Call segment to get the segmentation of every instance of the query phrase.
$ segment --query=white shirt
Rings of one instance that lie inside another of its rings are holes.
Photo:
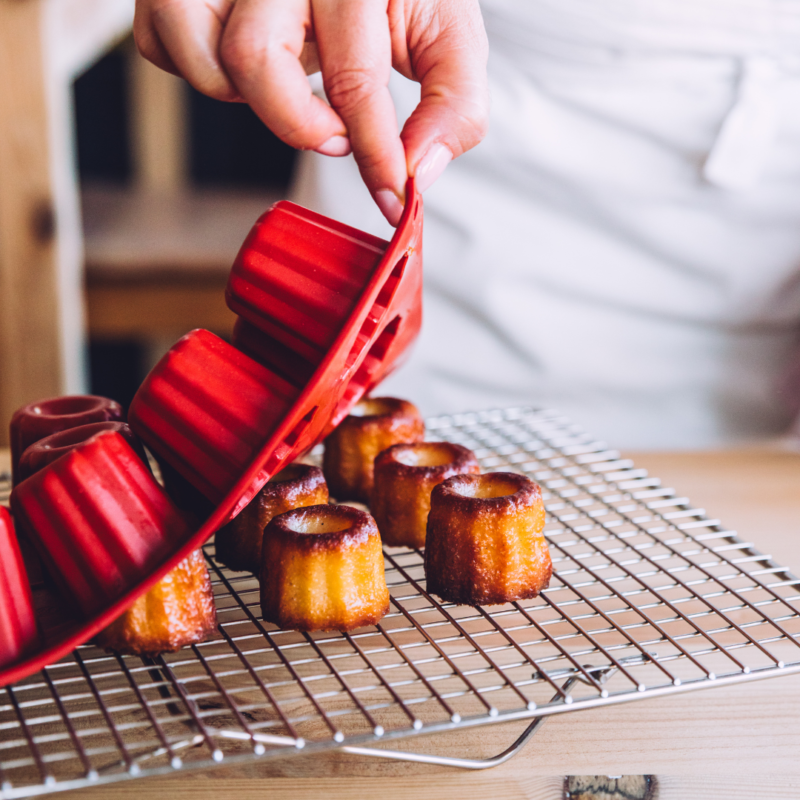
[[[757,0],[485,0],[483,8],[490,41],[491,121],[487,140],[451,165],[425,197],[425,324],[411,361],[379,390],[410,398],[427,414],[520,403],[555,406],[617,447],[705,447],[784,431],[800,400],[781,387],[800,351],[800,2]],[[298,182],[297,199],[331,216],[386,237],[391,235],[360,182],[353,161],[310,157]],[[402,119],[414,107],[419,88],[397,77],[392,86]]]

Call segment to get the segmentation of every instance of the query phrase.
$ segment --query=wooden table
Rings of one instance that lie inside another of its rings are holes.
[[[370,760],[337,754],[163,778],[130,781],[85,792],[81,795],[92,800],[165,798],[199,800],[224,798],[286,800],[369,797],[396,800],[403,798],[530,798],[554,800],[563,796],[564,775],[657,775],[659,799],[702,800],[706,798],[798,798],[800,790],[800,675],[557,716],[551,719],[520,754],[502,766],[482,772],[466,772],[439,767]],[[634,460],[703,507],[780,562],[800,570],[800,454],[776,446],[756,449],[693,453],[633,453]],[[400,747],[455,756],[490,756],[506,748],[523,726],[513,724],[397,743]]]

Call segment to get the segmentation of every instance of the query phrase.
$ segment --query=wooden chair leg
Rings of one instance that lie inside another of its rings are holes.
[[[56,231],[59,222],[55,207],[50,160],[50,120],[46,74],[42,50],[44,0],[28,0],[24,2],[0,2],[0,95],[0,446],[8,442],[8,421],[15,408],[38,397],[59,394],[64,382],[60,319]]]
[[[42,397],[85,390],[84,345],[85,314],[82,288],[83,246],[73,136],[71,81],[131,29],[133,0],[79,0],[0,2],[0,236],[0,447],[8,442],[8,419],[17,406]]]

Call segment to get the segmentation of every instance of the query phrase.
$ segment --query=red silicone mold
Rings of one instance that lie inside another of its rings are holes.
[[[11,505],[20,526],[35,545],[54,580],[86,616],[102,610],[145,578],[188,537],[190,532],[184,518],[170,501],[146,465],[118,431],[105,431],[95,435],[18,485],[11,494]]]
[[[150,373],[135,396],[129,411],[129,424],[150,449],[169,464],[215,504],[220,502],[248,466],[299,395],[299,389],[210,332],[196,329],[179,340]]]
[[[0,506],[0,667],[4,667],[18,660],[39,644],[39,635],[33,609],[32,595],[17,541],[11,516],[6,509]]]
[[[232,267],[226,292],[227,303],[233,311],[315,366],[321,362],[353,309],[366,283],[389,246],[388,242],[322,216],[290,202],[283,201],[276,204],[258,220],[248,236]]]
[[[316,365],[294,352],[289,347],[273,338],[239,316],[234,326],[232,340],[235,347],[266,366],[296,387],[302,387],[306,385],[314,373]]]
[[[31,444],[53,433],[94,422],[125,419],[122,407],[116,402],[107,398],[89,395],[55,397],[35,402],[18,409],[12,417],[10,425],[10,435],[13,484],[18,483],[17,464],[22,454]]]
[[[280,203],[259,220],[237,257],[228,295],[231,306],[247,319],[237,325],[234,348],[205,332],[193,332],[178,343],[147,378],[131,408],[132,427],[158,456],[217,500],[215,509],[192,535],[172,535],[168,551],[156,568],[136,569],[125,575],[123,594],[113,600],[91,594],[97,612],[30,658],[0,670],[0,685],[15,681],[63,655],[98,632],[244,507],[270,477],[319,441],[348,413],[353,404],[400,362],[419,330],[421,319],[421,261],[422,201],[410,180],[405,211],[390,244],[289,204]],[[21,499],[30,494],[39,514],[39,493],[32,488],[50,480],[60,484],[65,466],[84,453],[96,437],[19,485],[13,497],[15,511],[24,517]],[[30,527],[48,523],[54,543],[60,541],[53,518],[66,518],[71,533],[82,510],[73,510],[76,501],[64,493],[46,496],[54,516]],[[280,412],[267,409],[261,419],[254,410],[255,400],[274,402],[277,393]],[[102,469],[85,466],[91,494],[100,485]],[[186,454],[215,454],[196,463]],[[69,479],[84,485],[84,477],[71,473]],[[210,464],[219,454],[225,458],[222,466]],[[122,503],[122,498],[109,495],[112,507]],[[95,528],[79,532],[88,539]]]
[[[23,481],[76,447],[96,434],[105,431],[116,431],[129,443],[143,462],[147,464],[147,458],[141,444],[126,423],[118,421],[92,423],[67,429],[40,439],[25,450],[19,460],[18,467],[18,483]]]

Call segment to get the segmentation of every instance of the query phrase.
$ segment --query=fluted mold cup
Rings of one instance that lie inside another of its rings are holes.
[[[108,398],[92,395],[74,395],[50,398],[34,402],[20,408],[13,414],[10,425],[10,440],[12,460],[12,479],[15,486],[19,481],[17,470],[18,462],[24,451],[35,442],[54,433],[90,423],[114,420],[124,420],[124,412],[119,403]]]
[[[35,618],[31,591],[11,516],[5,508],[0,505],[0,667],[13,663],[28,653],[39,644],[40,638]]]
[[[386,241],[286,201],[280,201],[262,216],[248,235],[232,267],[226,292],[226,300],[231,310],[314,367],[321,362],[354,308],[364,288],[389,245]]]
[[[129,413],[129,425],[149,448],[172,467],[214,504],[218,504],[239,478],[291,407],[300,390],[267,368],[208,331],[195,329],[178,341],[147,376],[132,402]]]
[[[96,434],[18,485],[12,493],[11,504],[17,521],[34,544],[53,578],[67,597],[72,599],[79,610],[87,617],[103,609],[145,578],[183,543],[191,533],[184,517],[172,503],[140,457],[119,432],[105,431]]]

